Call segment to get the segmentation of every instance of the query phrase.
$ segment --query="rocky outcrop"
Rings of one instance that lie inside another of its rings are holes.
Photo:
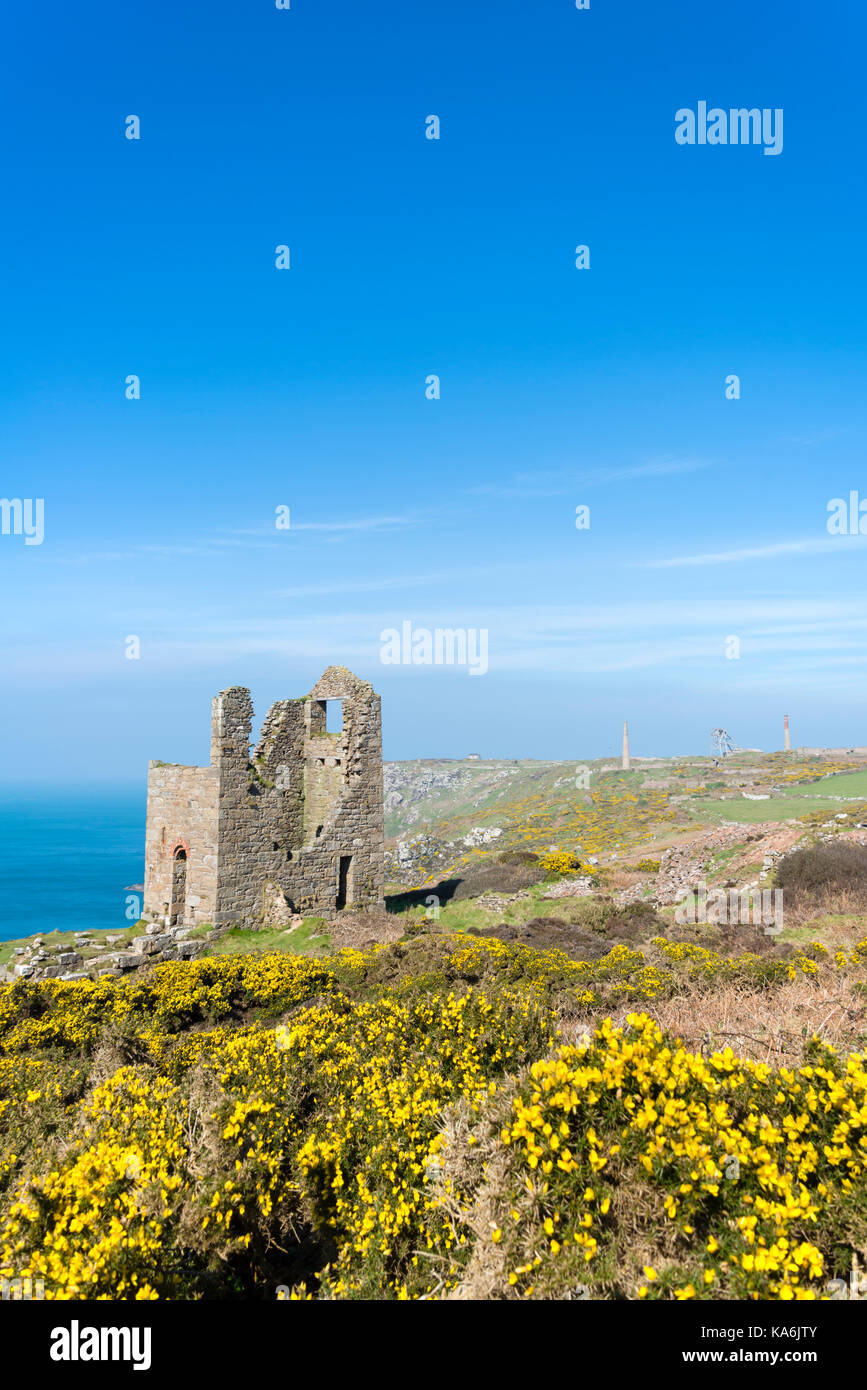
[[[413,886],[422,880],[446,872],[455,860],[455,847],[425,832],[417,835],[397,842],[393,850],[385,850],[385,872],[387,881]]]
[[[117,978],[146,965],[172,960],[190,960],[201,954],[215,933],[203,938],[190,939],[191,929],[182,927],[165,928],[160,924],[150,924],[142,934],[133,938],[126,949],[115,951],[110,949],[120,938],[116,936],[93,940],[85,936],[76,936],[74,951],[66,943],[45,945],[40,937],[15,949],[9,967],[0,967],[0,983],[12,983],[20,979],[31,981],[58,979],[64,981],[109,978]]]
[[[676,904],[712,872],[714,858],[722,851],[738,846],[744,846],[743,855],[732,857],[729,885],[745,890],[765,885],[776,865],[803,837],[803,829],[773,823],[729,825],[695,837],[687,843],[671,847],[662,853],[658,872],[652,881],[635,884],[617,894],[614,900],[620,905],[642,900],[661,906]],[[761,868],[746,882],[739,882],[743,875],[741,861],[752,860],[753,871],[761,853]]]
[[[470,783],[474,775],[466,769],[445,767],[432,769],[411,763],[387,763],[383,765],[384,808],[387,815],[399,811],[402,825],[408,827],[416,823],[420,816],[421,806],[435,790],[455,790]]]

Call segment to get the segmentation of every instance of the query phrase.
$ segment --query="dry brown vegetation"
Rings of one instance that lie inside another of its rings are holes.
[[[709,1053],[729,1045],[739,1056],[776,1065],[796,1066],[802,1062],[806,1043],[815,1035],[844,1053],[862,1049],[867,1031],[867,1001],[858,984],[847,977],[823,976],[819,981],[802,976],[778,985],[773,993],[742,983],[725,983],[712,990],[687,982],[674,997],[644,1006],[644,1011],[691,1050]],[[601,1012],[563,1016],[560,1025],[565,1035],[579,1037],[602,1023]],[[621,1026],[634,1007],[627,1004],[603,1012]]]
[[[796,850],[780,863],[775,877],[776,886],[783,889],[786,913],[802,920],[828,913],[867,912],[867,846],[845,841],[834,841]]]

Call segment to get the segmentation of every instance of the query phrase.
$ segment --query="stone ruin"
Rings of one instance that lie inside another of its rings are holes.
[[[251,753],[252,702],[248,689],[233,686],[213,698],[211,758],[207,768],[149,763],[145,878],[143,918],[167,928],[209,923],[218,928],[236,924],[248,927],[284,926],[299,914],[332,918],[343,909],[365,910],[383,907],[384,839],[380,700],[371,686],[343,667],[330,666],[307,696],[276,702],[267,714],[256,749]],[[342,705],[342,729],[332,732],[327,728],[330,701]]]

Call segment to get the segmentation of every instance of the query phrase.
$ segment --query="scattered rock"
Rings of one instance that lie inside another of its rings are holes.
[[[157,944],[157,938],[150,936],[144,936],[133,939],[132,946],[132,951],[140,955],[150,955],[158,953],[161,947]]]
[[[542,899],[547,900],[574,897],[584,897],[591,896],[598,891],[598,885],[595,885],[591,876],[564,879],[562,882],[554,884],[541,895]]]
[[[475,827],[460,841],[463,845],[470,848],[488,844],[492,842],[502,835],[502,829],[494,827]]]

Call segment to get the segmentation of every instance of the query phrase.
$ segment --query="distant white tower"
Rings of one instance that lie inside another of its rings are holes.
[[[622,768],[626,770],[630,769],[630,754],[629,747],[628,724],[624,719],[623,728],[622,755]]]
[[[791,748],[789,722],[789,717],[787,713],[784,717],[784,751],[790,751]]]

